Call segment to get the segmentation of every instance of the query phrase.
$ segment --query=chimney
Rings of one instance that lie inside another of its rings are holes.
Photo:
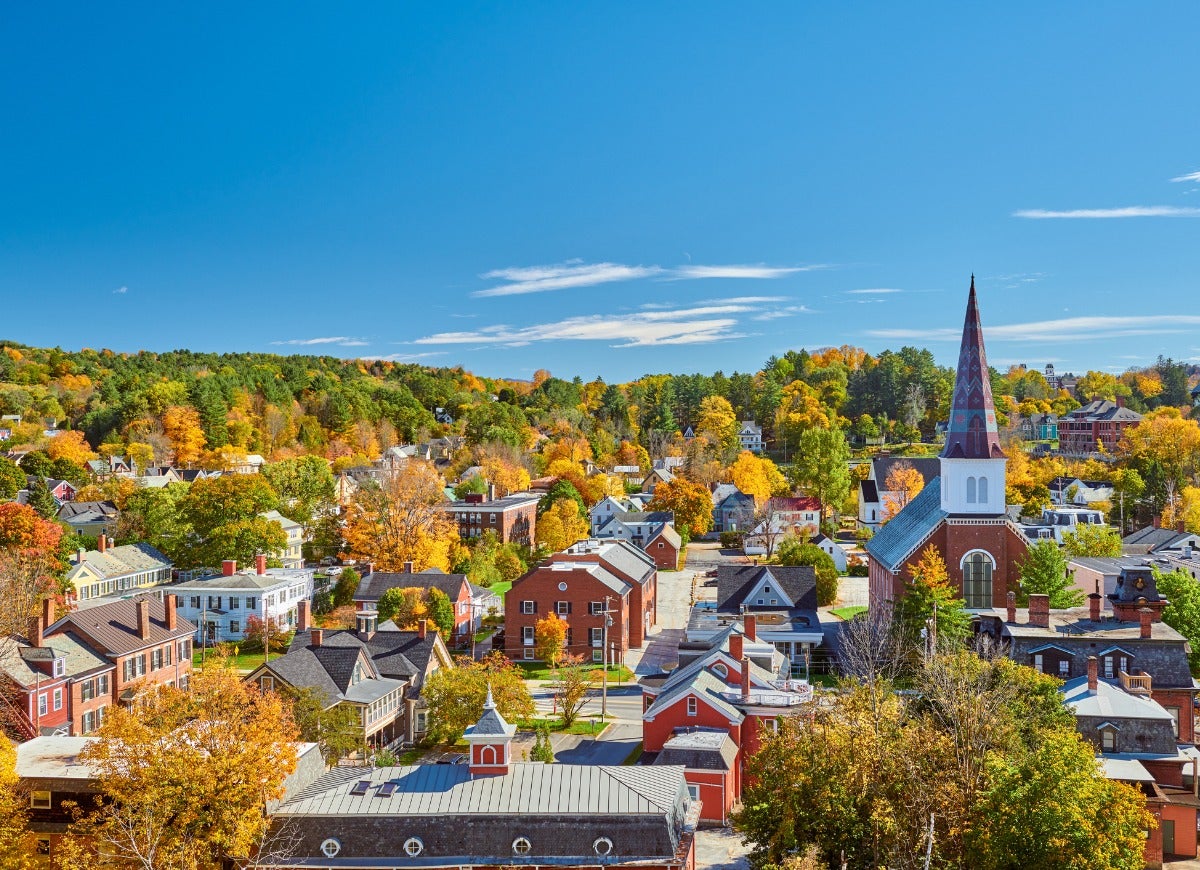
[[[1144,607],[1138,610],[1140,621],[1140,638],[1144,639],[1148,639],[1152,637],[1152,630],[1153,612],[1150,608]]]
[[[1156,529],[1161,528],[1161,518],[1156,514],[1152,519],[1152,527]]]
[[[747,614],[743,617],[744,634],[746,639],[752,643],[757,642],[756,627],[756,616]]]
[[[488,483],[487,488],[487,499],[489,502],[494,501],[496,497],[495,492],[495,485],[492,483]]]
[[[311,631],[311,640],[310,645],[313,647],[321,647],[323,640],[323,630],[318,628],[313,628]]]
[[[1101,620],[1102,596],[1097,593],[1088,594],[1089,604],[1089,617],[1091,621],[1098,622]]]
[[[363,577],[368,576],[374,573],[374,566],[372,562],[367,562],[364,566],[364,572]]]
[[[1029,596],[1028,613],[1028,624],[1034,627],[1049,628],[1049,596],[1046,594],[1032,594]]]
[[[267,558],[265,554],[260,553],[255,555],[256,574],[260,576],[267,574]]]
[[[164,596],[166,625],[168,631],[175,631],[177,627],[177,606],[178,600],[176,595],[172,594]]]
[[[304,599],[299,602],[297,610],[297,624],[296,631],[301,632],[308,631],[311,627],[311,606],[309,600]]]
[[[740,633],[734,632],[729,637],[729,652],[731,657],[736,661],[740,662],[744,654],[743,637]]]
[[[237,561],[232,559],[228,559],[222,561],[222,575],[227,577],[232,576],[237,573]]]
[[[1117,395],[1115,398],[1115,403],[1118,408],[1126,408],[1126,401],[1125,397],[1121,395]]]
[[[376,632],[376,627],[378,616],[378,612],[374,610],[363,610],[358,613],[356,620],[357,624],[356,628],[359,639],[365,642],[370,640]]]
[[[102,554],[106,552],[107,546],[107,537],[105,533],[101,533],[98,537],[98,551]]]
[[[405,561],[403,564],[403,573],[409,574],[413,573],[414,563],[411,561]]]
[[[420,639],[425,639],[427,635],[427,620],[421,619],[418,623],[418,633]]]
[[[1098,689],[1098,658],[1093,655],[1088,657],[1088,690],[1090,694],[1096,694]]]
[[[751,672],[750,659],[744,656],[741,660],[741,697],[743,702],[749,702],[750,698],[750,690]]]
[[[86,555],[86,550],[82,546],[77,550],[75,562],[77,565],[81,565],[84,563]]]
[[[1186,528],[1184,520],[1178,520],[1176,524],[1176,532],[1182,534],[1186,533]]]
[[[56,607],[54,599],[50,597],[47,597],[42,600],[42,619],[44,628],[47,629],[55,622],[56,616]]]
[[[1015,592],[1009,591],[1006,596],[1006,621],[1009,623],[1015,623],[1016,619],[1016,597]]]
[[[144,640],[149,639],[150,633],[150,626],[149,603],[146,598],[142,598],[137,601],[136,607],[138,624],[138,633],[140,638]]]
[[[30,645],[35,648],[41,648],[44,644],[44,630],[45,626],[40,616],[30,616],[29,621],[28,640]]]

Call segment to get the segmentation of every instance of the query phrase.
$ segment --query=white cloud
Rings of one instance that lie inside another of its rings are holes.
[[[752,305],[787,301],[791,297],[779,296],[743,296],[727,298],[703,300],[703,304],[739,304]]]
[[[1059,211],[1039,209],[1018,210],[1012,214],[1016,217],[1034,219],[1104,219],[1142,217],[1200,217],[1200,208],[1169,206],[1132,206],[1126,207],[1099,209],[1080,209]]]
[[[605,262],[588,264],[572,261],[560,264],[498,269],[482,274],[482,278],[508,282],[471,293],[473,297],[480,298],[530,294],[651,278],[668,281],[712,279],[713,278],[770,280],[805,271],[827,267],[822,265],[795,267],[777,267],[762,265],[687,265],[674,267],[631,265]]]
[[[506,325],[498,325],[467,332],[444,332],[417,339],[414,343],[420,345],[480,344],[492,346],[519,347],[536,342],[571,340],[608,342],[614,347],[662,346],[709,343],[745,337],[745,333],[736,331],[738,320],[732,317],[715,315],[753,310],[743,306],[712,306],[684,311],[645,311],[634,314],[610,315],[588,315],[568,318],[555,322],[516,328]]]
[[[1182,182],[1200,182],[1200,171],[1188,173],[1170,179],[1171,182],[1179,183]]]
[[[112,291],[114,295],[115,294],[123,295],[129,292],[127,286],[122,286]]]
[[[293,339],[272,341],[271,345],[309,346],[332,344],[344,347],[368,346],[369,342],[359,338],[339,336],[340,337],[322,337],[306,339]]]
[[[415,362],[419,360],[446,355],[446,351],[430,351],[432,352],[412,353],[397,353],[385,355],[377,355],[358,357],[364,360],[373,360],[399,362]]]
[[[804,305],[793,305],[766,311],[756,315],[752,319],[756,321],[766,321],[789,317],[801,314],[805,314],[814,313],[813,310]]]
[[[854,289],[845,291],[846,294],[853,295],[877,295],[896,294],[904,292],[902,289],[894,288],[866,288],[862,289]]]
[[[1142,316],[1088,316],[984,327],[986,341],[1073,341],[1190,332],[1200,325],[1200,315],[1146,315]],[[874,337],[905,340],[958,341],[961,337],[961,328],[910,329],[896,328],[867,331]]]

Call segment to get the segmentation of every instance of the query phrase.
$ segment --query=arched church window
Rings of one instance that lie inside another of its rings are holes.
[[[977,481],[975,477],[971,476],[966,479],[966,500],[968,504],[973,504],[977,502]]]
[[[963,595],[966,608],[988,608],[993,606],[992,594],[993,578],[993,561],[987,553],[977,551],[968,555],[962,562],[963,578]]]
[[[988,479],[985,477],[980,477],[978,483],[978,502],[982,504],[987,503],[988,499]]]

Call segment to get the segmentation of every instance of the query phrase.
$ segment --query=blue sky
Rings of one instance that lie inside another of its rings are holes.
[[[536,369],[624,380],[652,371],[754,370],[772,353],[851,342],[873,351],[915,343],[952,363],[970,273],[976,273],[991,363],[1121,370],[1163,354],[1200,361],[1200,112],[1195,111],[1197,4],[601,4],[441,4],[10,4],[0,11],[0,176],[0,337],[42,346],[318,352],[467,366],[480,374],[527,377]]]

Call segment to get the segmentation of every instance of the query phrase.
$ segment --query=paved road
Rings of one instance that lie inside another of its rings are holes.
[[[619,723],[611,726],[597,739],[587,736],[563,734],[552,735],[556,761],[560,763],[598,765],[622,765],[642,741],[642,731],[641,724]]]

